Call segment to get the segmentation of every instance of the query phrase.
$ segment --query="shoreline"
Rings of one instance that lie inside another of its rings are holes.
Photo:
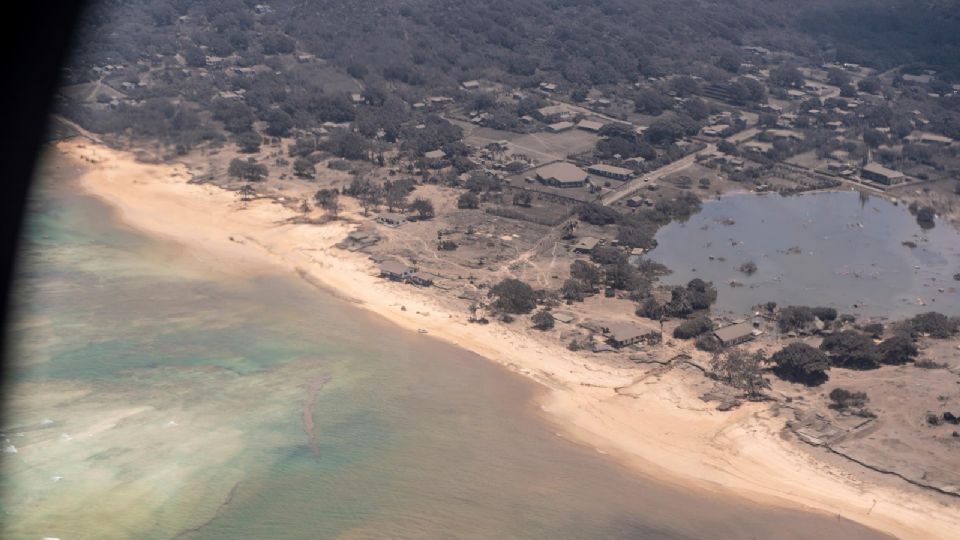
[[[663,482],[722,495],[734,495],[754,503],[836,515],[903,538],[948,537],[960,528],[960,512],[931,497],[895,487],[861,483],[842,470],[823,463],[779,436],[784,418],[771,416],[768,404],[748,404],[733,412],[717,412],[685,386],[683,373],[671,372],[650,384],[614,367],[599,365],[556,344],[545,343],[498,324],[482,326],[467,323],[467,313],[454,313],[414,288],[387,282],[375,276],[373,264],[365,254],[348,252],[335,247],[354,227],[349,222],[335,221],[320,225],[290,223],[296,213],[273,201],[260,199],[240,204],[233,193],[211,185],[187,184],[190,175],[183,165],[150,165],[137,162],[131,154],[79,139],[58,142],[55,147],[78,162],[95,153],[95,163],[85,162],[77,185],[116,210],[118,219],[131,228],[181,244],[199,261],[227,272],[245,276],[262,269],[277,269],[303,279],[413,332],[423,327],[433,336],[481,355],[542,385],[541,407],[569,438],[597,449],[642,474]]]

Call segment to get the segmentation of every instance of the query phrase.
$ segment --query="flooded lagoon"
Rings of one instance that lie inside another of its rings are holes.
[[[696,277],[716,283],[719,292],[717,310],[746,314],[752,306],[770,301],[783,305],[833,306],[842,312],[894,318],[932,310],[960,316],[960,283],[951,277],[960,270],[960,232],[940,220],[933,229],[922,230],[906,207],[879,197],[869,197],[856,192],[823,192],[792,196],[739,194],[704,203],[702,210],[683,223],[673,222],[657,233],[658,247],[649,253],[650,258],[668,266],[674,272],[661,281],[671,284],[683,283]],[[742,264],[753,261],[757,271],[750,276],[739,270]]]
[[[406,332],[298,281],[270,275],[240,280],[204,267],[177,246],[151,240],[117,226],[105,205],[75,193],[68,183],[73,170],[55,159],[43,173],[50,183],[33,197],[10,335],[14,366],[3,394],[6,408],[0,435],[4,449],[0,479],[0,537],[7,539],[59,539],[394,538],[876,538],[876,534],[835,517],[771,509],[663,485],[635,475],[590,448],[567,441],[538,410],[534,385],[477,356],[419,334]]]

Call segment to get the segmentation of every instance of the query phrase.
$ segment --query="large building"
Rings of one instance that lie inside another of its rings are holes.
[[[886,185],[891,185],[899,183],[904,180],[904,173],[890,169],[876,163],[869,163],[862,168],[861,173],[862,178]]]
[[[607,340],[612,347],[621,348],[626,347],[646,340],[651,337],[651,334],[658,335],[658,332],[625,323],[613,323],[608,325]]]
[[[563,188],[572,188],[585,186],[589,177],[587,173],[578,167],[570,163],[564,162],[556,162],[537,169],[536,174],[537,180],[545,185]]]
[[[630,169],[604,164],[594,164],[587,168],[589,173],[623,181],[629,180],[633,176],[634,171]]]

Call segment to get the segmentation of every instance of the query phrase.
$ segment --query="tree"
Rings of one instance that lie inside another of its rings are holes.
[[[878,349],[880,360],[883,364],[894,365],[898,365],[913,361],[918,356],[919,352],[917,347],[909,337],[904,335],[895,335],[879,343]]]
[[[530,192],[526,191],[521,191],[514,194],[513,199],[513,204],[516,206],[526,207],[530,207],[532,202],[532,196]]]
[[[237,135],[237,142],[240,152],[245,153],[255,153],[259,152],[262,139],[255,131],[247,131]]]
[[[783,65],[771,69],[769,77],[770,82],[777,86],[788,88],[798,88],[802,87],[805,81],[802,73],[796,67]]]
[[[433,204],[429,199],[418,197],[414,201],[410,206],[410,210],[417,211],[419,219],[424,220],[432,219],[435,215],[435,212]]]
[[[710,365],[710,372],[721,381],[743,392],[748,399],[757,400],[764,398],[764,390],[769,388],[769,383],[762,375],[761,367],[765,361],[763,354],[759,352],[751,354],[741,349],[731,349],[725,353],[714,356]]]
[[[701,316],[693,319],[686,320],[674,329],[673,336],[678,339],[691,339],[712,330],[714,325],[711,320],[705,316]]]
[[[824,383],[829,378],[826,372],[830,367],[829,359],[825,353],[802,342],[793,342],[774,354],[771,358],[775,364],[774,373],[782,379],[803,384],[809,386],[816,386]]]
[[[546,310],[540,310],[532,316],[532,321],[536,329],[544,331],[554,328],[555,324],[555,320],[552,314]]]
[[[749,276],[754,274],[757,270],[757,265],[753,261],[749,261],[742,264],[739,268],[740,272],[741,272]]]
[[[410,190],[406,184],[398,181],[399,182],[391,182],[384,185],[386,202],[390,210],[406,208],[407,203],[407,199]]]
[[[572,278],[564,281],[560,291],[561,297],[569,301],[584,301],[587,292],[589,291],[581,281]]]
[[[536,306],[536,295],[531,286],[515,278],[508,278],[503,280],[492,288],[490,292],[490,296],[497,297],[493,305],[497,309],[503,312],[513,314],[523,314],[528,313]]]
[[[267,168],[263,165],[258,163],[252,158],[245,160],[238,158],[234,158],[230,163],[228,170],[229,175],[236,178],[249,181],[261,181],[268,173]]]
[[[475,209],[479,208],[479,197],[474,193],[469,191],[462,194],[458,199],[457,203],[457,207],[461,209]]]
[[[264,132],[273,137],[284,137],[288,135],[293,125],[293,120],[291,116],[281,109],[274,109],[269,112],[267,116],[267,126]]]
[[[570,270],[571,277],[586,286],[589,291],[594,288],[601,282],[601,275],[599,267],[586,261],[581,260],[577,260],[571,263]]]
[[[827,322],[836,320],[838,316],[838,313],[836,309],[828,307],[815,307],[810,309],[813,315],[822,321]]]
[[[338,200],[339,194],[337,190],[324,188],[317,191],[314,196],[314,200],[317,206],[322,208],[328,212],[333,218],[337,217],[339,209],[339,205]]]
[[[242,202],[246,202],[250,201],[256,194],[255,190],[251,184],[244,184],[239,190],[239,194]]]
[[[833,365],[857,370],[874,369],[879,367],[880,354],[872,339],[865,334],[852,330],[845,330],[826,337],[820,345],[820,349],[829,353]]]
[[[315,165],[311,159],[304,157],[297,157],[293,163],[293,168],[295,176],[306,179],[313,179],[315,176]]]

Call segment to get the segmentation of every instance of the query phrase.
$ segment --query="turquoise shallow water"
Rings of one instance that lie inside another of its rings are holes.
[[[481,358],[425,336],[406,332],[296,280],[267,275],[240,281],[198,267],[180,247],[148,239],[118,226],[106,206],[77,193],[69,180],[77,171],[54,154],[40,176],[45,181],[33,198],[10,331],[15,365],[3,394],[6,410],[0,445],[17,451],[0,454],[0,538],[110,539],[343,538],[872,538],[870,532],[833,517],[770,510],[664,486],[631,473],[591,449],[566,441],[537,409],[535,387]]]

